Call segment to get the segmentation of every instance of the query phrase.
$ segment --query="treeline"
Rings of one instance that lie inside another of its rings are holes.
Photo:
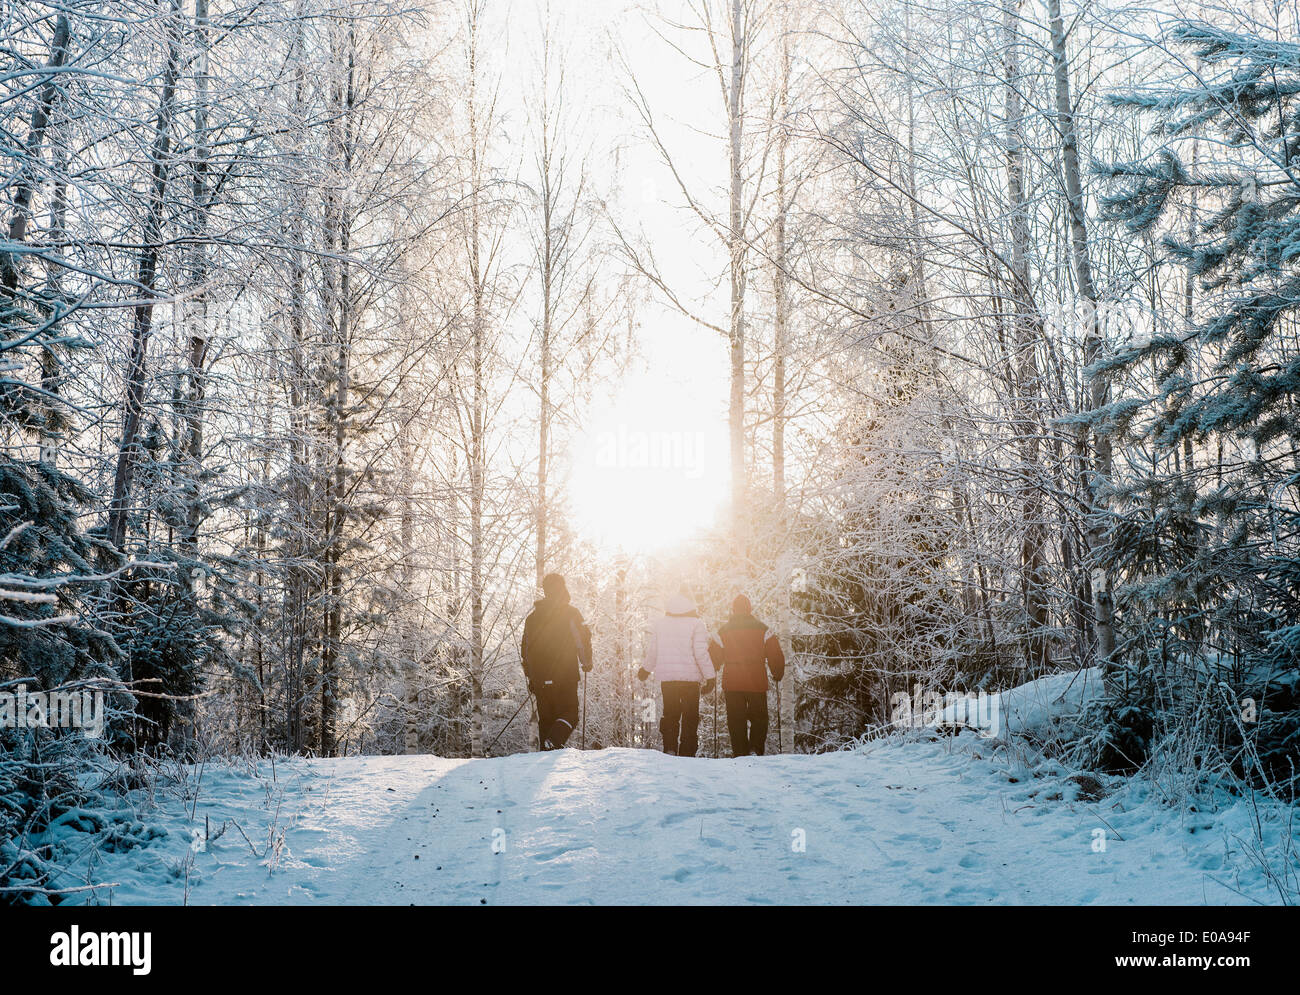
[[[1192,776],[1275,788],[1288,798],[1298,759],[1297,550],[1296,289],[1297,12],[1293,5],[1259,4],[1157,8],[1006,1],[999,3],[853,5],[811,25],[809,65],[845,67],[817,75],[823,97],[790,125],[815,158],[819,180],[794,201],[803,269],[801,328],[821,341],[829,327],[854,340],[855,364],[835,377],[854,386],[827,430],[826,457],[808,477],[817,510],[797,543],[809,559],[809,579],[796,599],[810,634],[800,730],[810,748],[885,724],[893,691],[996,689],[1063,668],[1102,667],[1105,694],[1074,757],[1112,771],[1154,763]]]
[[[741,587],[799,652],[784,714],[785,749],[822,750],[889,728],[895,692],[995,690],[1058,671],[1098,667],[1105,693],[1081,741],[1063,745],[1082,763],[1130,771],[1153,759],[1180,772],[1289,790],[1297,757],[1296,544],[1295,294],[1297,13],[1292,5],[1076,5],[1018,0],[978,3],[855,2],[802,5],[728,0],[654,22],[679,49],[675,71],[707,66],[717,161],[701,165],[635,80],[627,88],[639,127],[676,182],[671,201],[692,215],[701,240],[717,240],[721,290],[706,308],[685,300],[646,243],[617,230],[629,260],[663,299],[727,340],[731,358],[732,519],[693,570],[693,586],[716,614]]]
[[[583,377],[618,362],[622,275],[605,261],[594,205],[602,190],[582,173],[583,148],[569,149],[550,21],[533,26],[533,89],[506,126],[500,27],[480,3],[140,1],[19,3],[1,8],[4,245],[0,257],[4,432],[0,471],[0,691],[91,690],[108,696],[110,727],[98,744],[66,729],[0,728],[0,883],[17,876],[30,897],[46,878],[35,842],[52,822],[84,800],[80,763],[91,757],[422,749],[453,755],[483,751],[483,716],[515,679],[502,660],[515,639],[501,591],[531,591],[535,563],[564,553],[567,534],[547,523],[545,455],[562,447],[571,427],[562,415]]]

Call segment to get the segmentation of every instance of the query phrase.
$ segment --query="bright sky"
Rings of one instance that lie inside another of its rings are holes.
[[[637,310],[640,356],[622,380],[592,408],[584,433],[574,439],[567,456],[571,466],[571,505],[579,533],[608,553],[666,552],[715,522],[730,493],[727,448],[727,349],[721,336],[669,308],[658,295]],[[673,290],[711,322],[722,324],[726,311],[724,255],[716,241],[682,205],[684,199],[657,152],[646,141],[624,93],[626,76],[613,54],[620,50],[655,113],[655,122],[699,199],[722,197],[726,174],[725,147],[718,137],[721,103],[715,79],[689,64],[653,34],[649,25],[661,23],[648,6],[597,0],[556,0],[551,7],[566,54],[566,97],[575,118],[586,119],[598,187],[609,188],[616,148],[621,182],[611,210],[628,237],[643,234]],[[534,64],[542,0],[513,0],[509,12],[513,67]],[[689,20],[683,4],[667,0],[660,6],[678,21]],[[521,67],[515,87],[527,85]]]
[[[712,524],[728,500],[727,425],[722,407],[725,391],[723,346],[680,322],[662,321],[656,328],[644,329],[646,362],[618,386],[613,396],[594,406],[587,431],[575,439],[570,455],[573,465],[571,500],[576,522],[583,536],[607,552],[660,553],[688,541],[697,531]]]

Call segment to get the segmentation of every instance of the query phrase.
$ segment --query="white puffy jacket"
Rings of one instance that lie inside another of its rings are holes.
[[[698,618],[696,606],[690,598],[683,595],[674,595],[667,603],[667,614],[652,623],[648,636],[643,667],[661,682],[672,681],[699,682],[714,678],[715,670],[708,653],[709,634],[703,622]]]

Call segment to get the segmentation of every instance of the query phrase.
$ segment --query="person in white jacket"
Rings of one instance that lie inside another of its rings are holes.
[[[689,596],[678,594],[668,599],[666,615],[652,623],[648,636],[644,661],[637,677],[643,681],[653,675],[660,681],[663,701],[663,715],[660,725],[666,754],[691,757],[696,755],[701,685],[705,694],[712,692],[717,677],[708,651],[709,633],[700,618],[695,604]]]

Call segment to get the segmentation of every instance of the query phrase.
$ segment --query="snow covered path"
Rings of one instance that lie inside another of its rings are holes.
[[[145,848],[104,856],[93,877],[118,885],[97,898],[117,904],[185,901],[197,904],[413,904],[664,903],[1225,904],[1275,900],[1242,850],[1249,831],[1241,802],[1211,816],[1180,817],[1129,787],[1097,802],[1076,800],[1077,787],[1050,765],[1018,776],[979,755],[983,744],[965,735],[958,750],[943,742],[887,743],[854,753],[719,760],[674,758],[642,750],[567,751],[474,761],[418,756],[282,762],[277,768],[209,767],[203,772],[193,823],[178,799],[145,818],[168,828],[168,836]],[[192,831],[206,820],[214,834],[230,820],[237,821],[186,865]],[[1106,836],[1105,852],[1094,849],[1098,829]]]

